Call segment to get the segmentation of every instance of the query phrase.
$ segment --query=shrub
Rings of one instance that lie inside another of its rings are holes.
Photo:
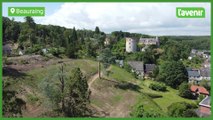
[[[139,105],[135,108],[134,109],[130,114],[130,116],[140,118],[149,118],[147,117],[154,118],[160,117],[164,116],[160,113],[156,111],[152,110],[148,111],[144,109],[143,105]]]
[[[152,98],[160,98],[164,96],[158,94],[146,92],[145,94]]]
[[[188,83],[184,82],[179,86],[179,96],[190,99],[195,99],[196,97],[196,96],[192,94],[189,88],[189,87]]]
[[[157,91],[166,91],[167,89],[165,84],[161,83],[151,83],[149,86],[150,89]]]
[[[190,104],[185,102],[175,102],[177,103],[172,103],[168,108],[168,115],[171,117],[198,117],[194,114],[196,114],[194,110],[194,109],[198,107],[194,104]]]

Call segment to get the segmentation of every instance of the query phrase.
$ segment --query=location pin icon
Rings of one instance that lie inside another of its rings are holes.
[[[15,8],[11,8],[10,11],[12,14],[15,12]]]

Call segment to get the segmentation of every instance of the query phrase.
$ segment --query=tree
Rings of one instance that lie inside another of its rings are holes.
[[[188,75],[187,71],[185,67],[181,61],[166,61],[162,63],[159,68],[159,73],[156,79],[157,80],[163,82],[167,85],[172,86],[170,87],[176,88],[183,82],[185,81],[186,83],[188,80]]]
[[[95,29],[95,33],[98,34],[100,33],[100,30],[98,26],[96,26]]]
[[[71,72],[71,74],[67,82],[68,87],[67,90],[67,94],[65,102],[65,115],[69,117],[83,117],[89,114],[90,111],[87,106],[89,102],[89,97],[90,93],[88,87],[87,81],[85,77],[82,73],[80,69],[81,68],[74,68]]]
[[[69,38],[67,46],[66,55],[70,58],[76,58],[76,53],[78,50],[80,45],[78,43],[78,39],[77,34],[75,28],[75,26],[72,31],[72,33],[70,39]]]
[[[60,70],[58,75],[60,83],[59,85],[60,89],[61,97],[61,104],[62,104],[61,108],[64,113],[65,109],[65,103],[64,98],[65,84],[65,77],[64,68],[63,64],[59,67],[59,71]]]
[[[25,20],[25,22],[30,28],[35,29],[36,24],[35,23],[33,18],[28,16],[24,18]]]
[[[25,17],[25,21],[22,26],[21,29],[21,30],[18,40],[20,44],[21,45],[25,45],[25,47],[31,47],[37,42],[36,38],[36,34],[35,29],[36,25],[33,19],[34,18],[29,17]]]
[[[186,98],[193,99],[195,99],[195,97],[191,92],[189,87],[191,87],[187,84],[189,83],[184,82],[180,84],[179,89],[179,96]]]
[[[211,82],[208,80],[202,80],[200,83],[200,85],[207,89],[210,93],[211,91],[211,84],[210,86]]]
[[[98,57],[99,65],[99,78],[101,78],[100,73],[101,66],[100,62],[103,63],[104,68],[106,69],[109,65],[109,64],[114,62],[115,58],[112,54],[110,49],[108,48],[106,48],[102,50],[101,51]]]
[[[198,106],[184,102],[175,102],[177,103],[172,103],[168,108],[168,115],[171,117],[197,117],[197,116],[194,109]]]

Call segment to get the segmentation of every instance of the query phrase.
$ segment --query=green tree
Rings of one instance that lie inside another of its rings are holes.
[[[175,102],[177,103],[172,103],[168,108],[168,115],[171,117],[197,117],[197,116],[194,109],[198,106],[194,105],[184,102]]]
[[[90,111],[87,106],[89,102],[89,97],[90,93],[88,87],[87,81],[85,77],[82,73],[80,69],[81,68],[76,68],[71,71],[71,74],[67,82],[68,87],[67,91],[68,90],[65,102],[65,115],[71,117],[83,117],[88,115]]]
[[[195,99],[195,96],[191,93],[189,84],[185,82],[184,82],[180,84],[179,89],[179,96],[186,98],[193,99]]]
[[[111,52],[112,51],[108,48],[104,48],[106,49],[101,50],[99,56],[98,55],[99,67],[99,78],[101,78],[100,73],[101,66],[100,62],[103,63],[103,67],[106,69],[109,65],[115,61],[115,58]]]
[[[177,88],[181,83],[185,81],[186,83],[188,80],[188,75],[187,71],[185,67],[181,61],[166,61],[162,63],[159,68],[159,73],[156,79],[157,80],[163,82],[168,85],[174,88]]]
[[[98,34],[100,33],[100,30],[98,26],[96,26],[95,29],[95,33]]]

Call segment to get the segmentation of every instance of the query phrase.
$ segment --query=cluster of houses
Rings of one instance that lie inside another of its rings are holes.
[[[204,62],[202,63],[202,67],[198,69],[187,68],[188,75],[189,79],[189,83],[199,84],[202,80],[208,80],[210,83],[211,75],[210,71],[211,65],[210,60],[211,58],[210,51],[204,50],[200,51],[202,50],[197,50],[193,49],[192,48],[191,53],[188,59],[190,60],[194,57],[196,57],[194,56],[200,57],[204,59]]]
[[[126,52],[130,53],[132,52],[136,52],[137,50],[137,45],[145,45],[141,50],[141,51],[145,51],[145,48],[147,48],[147,46],[151,45],[155,45],[159,46],[160,44],[158,37],[152,38],[140,38],[139,40],[132,38],[128,38],[127,36],[126,41]]]
[[[188,58],[190,61],[193,57],[197,56],[207,59],[209,59],[210,61],[211,55],[209,50],[200,50],[192,49],[189,57]]]
[[[136,73],[137,77],[141,79],[146,78],[150,76],[151,73],[152,75],[154,68],[155,70],[156,66],[155,64],[145,64],[141,61],[128,61],[127,63],[131,68],[131,72],[132,72]],[[125,66],[124,65],[124,61],[122,60],[115,60],[116,64],[121,67]]]
[[[195,84],[199,84],[202,80],[208,80],[210,85],[211,75],[210,70],[211,66],[210,61],[211,58],[210,51],[204,50],[198,50],[192,49],[191,52],[190,56],[187,58],[190,60],[194,57],[200,57],[206,60],[203,63],[201,68],[198,69],[188,68],[187,69],[189,81],[189,83]],[[196,111],[197,114],[201,117],[203,117],[211,115],[211,111],[210,98],[209,93],[204,87],[196,85],[192,85],[190,89],[193,94],[199,95],[203,95],[206,97],[199,103],[199,107]],[[145,47],[140,51],[144,51],[144,49],[150,45],[155,45],[160,46],[158,37],[155,38],[141,38],[137,41],[136,39],[130,38],[126,38],[126,51],[127,53],[136,52],[137,50],[137,45],[145,45]],[[128,65],[130,66],[132,70],[131,71],[136,73],[140,79],[141,77],[142,79],[147,77],[152,73],[156,66],[155,64],[143,64],[143,62],[139,61],[128,61]],[[116,62],[120,64],[118,65],[122,65],[124,64],[122,60],[121,62],[120,60]]]
[[[201,116],[199,117],[204,117],[212,115],[211,114],[211,105],[210,101],[211,101],[210,93],[206,90],[207,89],[201,86],[193,85],[190,87],[191,92],[195,95],[203,95],[206,97],[199,103],[199,107],[196,111],[197,115]]]
[[[208,80],[210,82],[211,77],[210,73],[210,69],[208,68],[194,69],[192,69],[188,68],[187,71],[188,73],[189,83],[198,84],[203,80]]]

